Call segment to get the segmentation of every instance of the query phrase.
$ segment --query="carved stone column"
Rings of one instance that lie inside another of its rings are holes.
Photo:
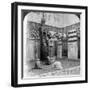
[[[58,59],[62,58],[62,42],[60,41],[58,41],[57,52],[57,57]]]

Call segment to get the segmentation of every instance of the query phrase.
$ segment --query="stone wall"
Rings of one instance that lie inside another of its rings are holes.
[[[77,41],[75,42],[69,42],[68,45],[68,58],[71,59],[76,59],[77,61],[78,57],[78,50]]]

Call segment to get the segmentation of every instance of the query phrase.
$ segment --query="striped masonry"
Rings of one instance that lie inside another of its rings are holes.
[[[76,29],[74,29],[69,31],[68,32],[68,41],[70,42],[77,41],[77,33]]]

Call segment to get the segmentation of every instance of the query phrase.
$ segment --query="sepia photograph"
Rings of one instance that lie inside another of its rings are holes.
[[[59,5],[54,6],[56,5],[42,4],[38,5],[40,4],[26,3],[14,3],[12,4],[13,16],[13,24],[15,21],[15,29],[12,31],[17,30],[15,36],[17,44],[16,49],[17,47],[16,53],[15,53],[17,61],[15,61],[15,66],[14,70],[16,70],[14,74],[11,76],[17,81],[13,84],[14,86],[19,85],[42,85],[46,84],[47,85],[51,83],[52,84],[53,83],[64,84],[64,82],[68,83],[79,82],[87,82],[87,69],[86,65],[87,61],[86,52],[86,45],[87,41],[85,41],[87,37],[86,36],[87,28],[86,15],[87,7],[79,6],[71,6],[65,5],[67,6]]]

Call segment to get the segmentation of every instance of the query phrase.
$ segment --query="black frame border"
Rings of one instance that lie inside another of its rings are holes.
[[[54,85],[63,84],[67,84],[82,83],[88,83],[88,8],[87,6],[83,6],[67,5],[52,4],[36,3],[20,2],[15,2],[11,4],[11,86],[16,87],[20,87],[31,86],[35,86],[50,85]],[[80,9],[84,9],[85,11],[85,80],[74,81],[70,81],[56,82],[39,83],[29,84],[18,84],[18,64],[17,66],[18,62],[18,17],[17,19],[18,13],[18,7],[19,5],[28,6],[32,6],[43,7],[47,7],[62,8],[67,8]]]

